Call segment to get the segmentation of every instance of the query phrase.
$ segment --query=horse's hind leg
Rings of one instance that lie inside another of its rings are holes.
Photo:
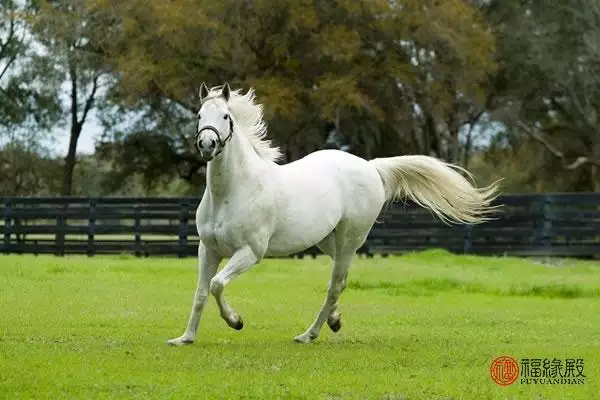
[[[348,269],[354,255],[354,250],[343,253],[336,252],[333,270],[329,285],[326,299],[320,310],[315,320],[305,333],[296,337],[295,341],[302,343],[309,343],[318,337],[322,326],[326,320],[331,320],[333,326],[332,331],[335,327],[335,321],[339,322],[339,315],[336,310],[339,297],[344,289]]]
[[[327,321],[331,329],[335,331],[341,327],[340,317],[337,311],[338,300],[346,285],[348,270],[356,251],[364,242],[369,229],[348,229],[341,224],[336,228],[335,239],[335,249],[334,264],[326,299],[313,323],[306,332],[296,337],[295,341],[302,343],[309,343],[318,337],[323,324]]]
[[[317,246],[324,254],[328,255],[333,259],[335,259],[335,252],[336,248],[335,237],[335,231],[333,231],[327,236],[319,243],[318,242]]]

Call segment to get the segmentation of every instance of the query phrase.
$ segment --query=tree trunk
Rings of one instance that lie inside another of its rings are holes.
[[[451,143],[450,144],[448,153],[447,160],[448,161],[452,163],[457,163],[459,162],[459,158],[460,144],[458,131],[452,130],[454,131],[449,132],[450,134]]]
[[[91,91],[87,96],[84,104],[80,105],[78,93],[78,71],[77,66],[73,60],[69,60],[69,76],[71,83],[70,103],[71,123],[69,147],[65,160],[61,193],[62,196],[71,196],[73,191],[73,180],[74,170],[76,163],[76,153],[78,141],[89,112],[93,107],[96,94],[98,87],[98,81],[101,74],[96,74],[92,80],[91,85]],[[82,111],[80,118],[78,114],[80,110]]]
[[[591,165],[590,168],[590,186],[593,192],[598,192],[600,187],[598,180],[597,168],[595,165]]]
[[[600,191],[600,182],[598,174],[598,165],[593,163],[590,165],[591,169],[590,172],[591,188],[594,193]],[[598,156],[600,153],[600,143],[597,139],[600,134],[600,130],[596,130],[592,135],[593,141],[591,148],[592,149],[591,153],[592,153],[590,158],[593,160],[599,160]]]
[[[445,160],[445,154],[443,154],[441,140],[440,135],[438,131],[434,117],[426,110],[424,108],[423,112],[425,115],[425,129],[426,147],[427,155],[433,155],[438,158]]]
[[[460,107],[458,102],[455,98],[452,105],[452,109],[449,112],[446,119],[448,138],[449,142],[446,151],[447,155],[446,157],[449,162],[458,164],[460,155],[460,147],[459,132],[460,128],[459,117]],[[454,81],[450,80],[448,84],[452,89],[452,93],[456,93]]]
[[[74,123],[76,124],[71,127],[69,146],[67,154],[65,158],[65,162],[63,172],[63,176],[61,192],[61,196],[72,196],[72,189],[74,170],[76,162],[76,153],[77,145],[80,134],[82,130],[82,126],[78,123]]]
[[[82,127],[79,122],[78,117],[78,76],[76,66],[70,58],[69,61],[69,76],[71,83],[70,104],[71,124],[69,146],[65,161],[63,172],[63,178],[61,190],[61,196],[72,196],[72,188],[73,174],[75,166],[75,161],[77,144]]]
[[[470,124],[469,129],[467,133],[466,143],[463,152],[463,164],[464,168],[468,168],[471,157],[472,145],[472,138],[473,124]]]

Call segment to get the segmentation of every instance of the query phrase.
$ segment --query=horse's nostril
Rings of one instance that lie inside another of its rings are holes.
[[[212,139],[206,138],[202,140],[198,140],[197,145],[198,148],[201,149],[207,149],[205,150],[213,149],[216,147],[217,141],[214,139]]]

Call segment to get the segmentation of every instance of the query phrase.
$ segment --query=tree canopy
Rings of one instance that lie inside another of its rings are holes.
[[[114,194],[134,179],[148,190],[172,186],[173,179],[185,182],[190,192],[200,194],[204,164],[195,155],[191,140],[201,81],[213,86],[228,81],[234,88],[255,88],[260,102],[264,104],[270,137],[283,149],[287,163],[325,146],[332,126],[350,151],[365,158],[420,153],[468,166],[485,182],[504,177],[510,190],[595,190],[599,180],[596,169],[600,164],[598,116],[600,85],[600,7],[595,0],[568,0],[563,2],[436,0],[331,0],[318,2],[302,0],[180,0],[176,2],[158,2],[107,0],[37,1],[14,13],[15,3],[3,0],[2,34],[10,33],[12,20],[26,33],[29,43],[19,36],[0,56],[14,76],[29,73],[30,81],[16,86],[20,103],[0,107],[3,126],[23,125],[25,115],[39,115],[39,124],[66,126],[72,137],[63,162],[62,191],[65,195],[79,190],[68,185],[75,177],[77,141],[93,108],[105,131],[94,156],[106,177],[97,181],[101,191]],[[13,56],[24,57],[19,68],[8,62]],[[8,91],[12,82],[0,76],[0,87]]]

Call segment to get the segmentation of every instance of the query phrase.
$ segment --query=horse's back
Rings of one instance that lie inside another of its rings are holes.
[[[357,225],[370,227],[379,213],[385,200],[385,195],[379,174],[369,162],[359,157],[336,150],[323,150],[312,153],[297,161],[278,167],[280,182],[279,190],[281,202],[279,209],[282,214],[281,229],[290,234],[291,229],[299,231],[311,231],[311,241],[324,238],[342,221]]]
[[[301,175],[308,185],[322,182],[330,187],[335,186],[346,204],[352,209],[356,208],[354,203],[369,202],[369,205],[380,204],[374,208],[380,208],[386,199],[380,176],[375,167],[368,161],[360,157],[338,150],[321,150],[310,154],[301,159],[281,167],[297,175]]]

